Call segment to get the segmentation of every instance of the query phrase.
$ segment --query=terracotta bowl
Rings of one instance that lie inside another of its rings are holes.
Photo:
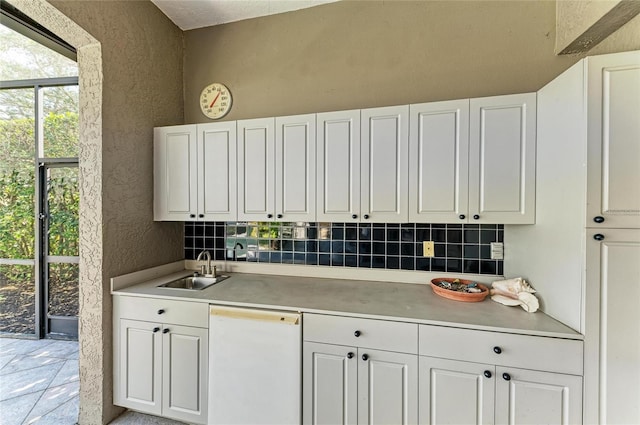
[[[437,282],[445,281],[452,283],[457,278],[437,278],[431,280],[431,286],[434,293],[445,298],[458,301],[467,302],[479,302],[484,300],[489,293],[488,289],[484,284],[477,283],[478,288],[482,290],[482,292],[476,293],[467,293],[450,290],[438,286]],[[474,281],[463,279],[457,279],[459,283],[467,285]]]

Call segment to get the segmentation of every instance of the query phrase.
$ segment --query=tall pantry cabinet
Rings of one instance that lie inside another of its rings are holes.
[[[510,226],[505,232],[505,275],[523,275],[538,291],[543,311],[584,334],[585,339],[584,394],[584,423],[640,423],[640,251],[640,50],[585,58],[538,91],[537,185],[535,226]]]

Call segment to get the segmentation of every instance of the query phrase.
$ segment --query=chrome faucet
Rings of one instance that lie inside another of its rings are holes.
[[[202,274],[206,277],[216,277],[214,271],[212,271],[211,261],[211,257],[209,251],[205,250],[202,250],[197,257],[196,261],[201,261],[203,256],[205,257],[206,262],[206,266],[204,265],[201,266]],[[214,269],[215,271],[215,266]]]

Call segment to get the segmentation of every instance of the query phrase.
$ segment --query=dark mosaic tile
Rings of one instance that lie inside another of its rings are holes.
[[[346,257],[342,254],[332,254],[331,257],[331,265],[334,266],[344,266],[344,257]]]
[[[462,231],[460,230],[447,230],[447,243],[462,243]]]
[[[480,271],[480,267],[479,260],[464,260],[464,267],[463,272],[465,273],[469,273],[478,274]]]
[[[416,270],[425,271],[429,271],[430,269],[430,258],[422,258],[418,257],[417,259],[416,257],[416,263],[415,268]]]
[[[482,244],[486,244],[497,241],[496,240],[497,234],[497,231],[493,230],[481,230],[480,233],[480,241]]]
[[[345,250],[345,245],[344,241],[335,241],[331,242],[331,249],[333,253],[343,253]]]
[[[306,249],[307,253],[317,252],[317,242],[314,240],[308,240],[306,243]]]
[[[460,244],[447,244],[447,258],[462,258],[462,245]]]
[[[358,250],[358,254],[371,254],[372,252],[372,244],[369,242],[360,242],[359,245]]]
[[[421,242],[419,242],[415,244],[415,256],[418,257],[418,258],[423,256],[423,243]]]
[[[387,256],[386,259],[386,268],[389,269],[399,269],[400,267],[400,257],[394,256]]]
[[[446,270],[446,260],[442,258],[432,258],[431,261],[431,271],[436,271],[445,272]]]
[[[400,244],[397,242],[387,242],[386,247],[386,254],[389,255],[399,255],[400,253]]]
[[[401,246],[401,252],[400,250],[401,255],[406,256],[412,256],[412,258],[415,254],[415,244],[413,243],[402,243]]]
[[[383,256],[379,256],[373,255],[375,256],[372,256],[371,264],[373,268],[385,268],[385,257]]]
[[[185,237],[193,236],[194,234],[194,226],[189,223],[185,223],[184,230]]]
[[[406,270],[415,270],[415,258],[413,257],[401,257],[401,269]]]
[[[434,256],[437,257],[446,257],[446,244],[440,243],[435,243],[434,246]]]
[[[431,230],[431,237],[434,242],[442,242],[442,243],[446,242],[446,238],[447,234],[445,229],[435,229],[435,228]]]
[[[386,230],[383,228],[374,228],[372,234],[372,239],[375,241],[385,241],[386,239]]]
[[[466,229],[465,227],[464,234],[464,243],[479,243],[480,237],[480,235],[479,230],[475,229]]]
[[[486,260],[491,259],[491,249],[490,245],[480,245],[480,258]]]
[[[399,241],[400,239],[400,233],[399,229],[387,229],[387,241]]]
[[[353,254],[357,254],[358,245],[358,241],[345,241],[344,246],[344,252],[347,253]]]
[[[319,254],[318,257],[318,264],[320,265],[324,265],[329,266],[331,263],[331,256],[328,254]]]
[[[430,229],[416,229],[415,238],[416,242],[427,241],[431,240],[431,234]]]
[[[496,274],[501,275],[503,275],[504,274],[503,267],[504,262],[502,261],[497,261],[497,267]]]
[[[356,228],[346,228],[345,231],[345,240],[357,240],[358,234],[358,229]]]
[[[306,250],[306,242],[303,240],[298,240],[294,241],[294,251],[299,252],[305,252]]]
[[[383,242],[373,242],[372,245],[372,253],[375,254],[383,255],[386,253],[385,249],[385,245],[387,245]]]
[[[471,245],[465,244],[463,248],[463,257],[466,259],[475,259],[480,258],[479,245]]]
[[[500,230],[499,230],[497,234],[497,242],[504,242],[504,232]]]
[[[359,240],[371,240],[372,238],[372,230],[370,227],[362,228],[362,226],[359,230],[359,236],[358,234]]]
[[[480,262],[480,273],[485,274],[497,274],[497,272],[496,261],[492,261],[482,260]]]
[[[449,272],[460,273],[462,272],[462,260],[460,259],[447,259],[447,267],[446,265],[447,270],[445,271]]]
[[[215,235],[215,227],[213,226],[205,226],[204,231],[204,236],[209,237],[214,237]]]
[[[273,263],[281,263],[282,259],[282,254],[279,252],[271,252],[270,255],[270,262]]]
[[[415,230],[413,229],[402,229],[401,232],[401,241],[406,242],[414,242],[415,240]]]
[[[327,253],[331,251],[331,243],[332,242],[323,240],[318,242],[318,248],[319,252],[325,252]]]
[[[360,255],[358,257],[358,267],[365,268],[371,268],[372,264],[372,256]]]
[[[345,255],[344,264],[345,266],[352,267],[357,267],[358,265],[358,256],[356,255]]]

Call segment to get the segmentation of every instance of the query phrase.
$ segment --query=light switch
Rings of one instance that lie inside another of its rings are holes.
[[[432,241],[423,241],[423,257],[434,257],[434,242]]]
[[[504,257],[504,250],[503,243],[497,242],[492,242],[491,245],[491,259],[498,260],[502,260]]]

